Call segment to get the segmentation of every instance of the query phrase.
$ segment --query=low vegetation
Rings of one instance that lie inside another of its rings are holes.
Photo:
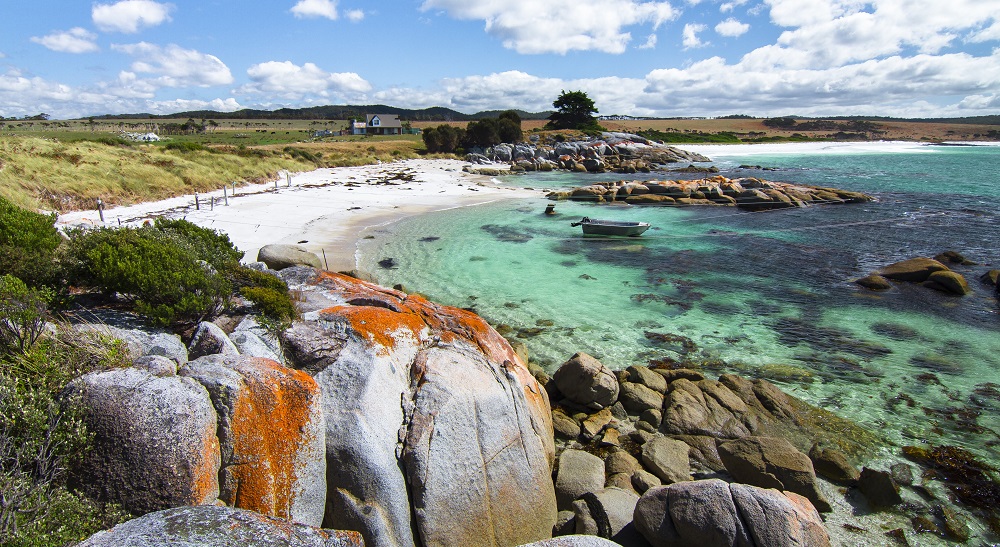
[[[273,275],[238,264],[243,255],[224,234],[181,220],[160,220],[145,227],[72,231],[66,240],[54,230],[55,217],[24,211],[0,196],[0,318],[0,547],[61,546],[71,544],[132,517],[117,506],[96,503],[72,487],[72,470],[90,448],[92,441],[78,404],[65,389],[71,380],[89,372],[128,366],[131,360],[124,342],[95,333],[82,333],[61,322],[58,308],[83,295],[143,315],[152,323],[180,331],[228,307],[245,304],[257,309],[263,326],[280,328],[296,317],[297,311],[285,283]],[[18,249],[17,263],[6,260]]]

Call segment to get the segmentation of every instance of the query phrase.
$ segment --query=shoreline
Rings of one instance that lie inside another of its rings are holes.
[[[355,269],[358,242],[368,228],[387,225],[415,215],[513,198],[541,197],[544,193],[513,186],[501,186],[491,177],[463,172],[464,160],[416,159],[356,167],[327,168],[291,174],[290,187],[286,177],[273,182],[238,187],[236,194],[220,190],[198,196],[200,208],[195,207],[195,194],[105,210],[103,224],[97,210],[71,212],[59,216],[56,225],[60,230],[77,226],[139,226],[158,217],[183,218],[199,226],[216,229],[228,235],[235,246],[246,253],[244,261],[254,261],[261,246],[274,243],[298,244],[324,258],[332,271]]]

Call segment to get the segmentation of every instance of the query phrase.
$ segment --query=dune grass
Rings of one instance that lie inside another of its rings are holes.
[[[229,147],[223,149],[177,150],[150,144],[117,145],[83,141],[69,143],[33,137],[5,137],[0,140],[0,195],[25,208],[65,211],[91,207],[99,197],[109,206],[153,200],[200,191],[216,190],[224,184],[235,182],[258,182],[272,178],[281,170],[302,171],[316,169],[316,162],[278,150],[262,151]]]

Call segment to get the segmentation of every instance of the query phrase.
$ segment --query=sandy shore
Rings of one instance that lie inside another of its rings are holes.
[[[365,228],[391,223],[410,216],[457,207],[480,204],[503,199],[541,196],[542,192],[501,185],[489,177],[464,173],[461,168],[467,163],[457,160],[408,160],[371,166],[325,169],[291,174],[291,184],[286,177],[268,184],[237,186],[236,196],[229,187],[227,206],[222,190],[197,196],[201,209],[196,209],[194,195],[104,210],[104,226],[128,225],[135,226],[158,217],[183,218],[197,225],[225,232],[237,247],[246,252],[245,261],[254,261],[261,246],[273,243],[297,243],[323,257],[324,251],[330,269],[336,271],[354,269],[357,242]],[[59,217],[56,226],[65,227],[82,224],[102,225],[98,211],[71,212]]]

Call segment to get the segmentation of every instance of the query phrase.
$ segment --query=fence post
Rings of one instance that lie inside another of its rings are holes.
[[[196,210],[200,210],[200,205],[198,193],[197,192],[194,194],[195,200],[195,202]]]
[[[104,223],[105,219],[103,209],[103,202],[101,198],[97,198],[96,202],[101,222]]]
[[[214,204],[216,200],[214,196],[210,195],[209,194],[210,202],[210,210],[213,211],[214,211]]]
[[[228,202],[227,186],[226,188],[225,184],[223,188],[224,194],[224,205],[227,206],[229,205]]]
[[[286,172],[286,187],[290,187],[291,185],[292,178],[290,172]]]
[[[325,267],[326,270],[329,271],[329,267],[325,251],[325,247],[322,251]]]

